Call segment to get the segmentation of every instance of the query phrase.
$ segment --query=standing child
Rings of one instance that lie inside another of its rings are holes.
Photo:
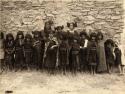
[[[44,52],[45,44],[44,40],[41,38],[41,32],[37,31],[34,31],[33,34],[33,62],[35,66],[34,67],[38,70],[42,69],[43,65],[43,56]]]
[[[45,68],[47,69],[48,73],[53,74],[54,74],[55,69],[57,61],[57,50],[58,46],[57,48],[58,44],[57,40],[53,33],[50,33],[49,36],[49,38],[45,45],[46,45],[45,48],[45,57],[44,55],[45,63]]]
[[[80,71],[84,71],[82,70],[86,71],[88,66],[87,63],[87,58],[86,60],[87,56],[87,47],[88,41],[87,32],[86,34],[85,30],[82,32],[80,32]]]
[[[4,36],[3,32],[0,32],[0,74],[3,70],[4,64],[4,60],[3,62],[4,58]]]
[[[25,65],[24,61],[25,63],[24,58],[24,35],[22,31],[19,31],[17,34],[15,42],[15,59],[16,67],[17,69],[15,70],[20,70],[24,69]]]
[[[98,58],[97,60],[97,46],[96,37],[97,37],[96,33],[91,33],[90,35],[90,39],[88,43],[88,47],[87,56],[88,65],[90,66],[90,72],[93,74],[97,73],[96,72],[97,62]]]
[[[69,63],[69,47],[67,38],[64,38],[64,36],[59,46],[59,65],[61,69],[61,70],[65,76],[66,73],[67,66]]]
[[[6,36],[5,45],[5,62],[7,70],[11,70],[15,68],[14,55],[14,50],[15,52],[14,47],[14,38],[12,34],[10,33],[9,32]]]
[[[115,48],[114,52],[116,57],[115,59],[115,62],[116,68],[117,66],[119,70],[121,75],[124,75],[124,70],[125,62],[124,57],[125,59],[124,54],[124,46],[119,43],[120,42],[115,42]]]
[[[104,38],[102,32],[98,32],[97,35],[97,47],[98,55],[98,59],[97,72],[102,73],[103,72],[107,72],[106,59],[105,53],[104,40],[103,41]]]
[[[114,48],[114,41],[111,39],[107,39],[105,43],[105,51],[106,57],[107,69],[110,74],[113,70],[113,67],[115,63],[115,59]]]
[[[28,70],[32,68],[32,62],[33,58],[32,60],[33,56],[33,51],[32,40],[32,36],[30,34],[26,34],[25,36],[24,45],[24,54],[26,66]]]
[[[70,64],[71,70],[73,74],[77,74],[76,73],[79,69],[80,65],[79,67],[79,56],[80,46],[77,38],[74,36],[73,41],[73,43],[70,50],[70,55],[71,59],[70,57],[71,61],[70,63],[72,64]]]

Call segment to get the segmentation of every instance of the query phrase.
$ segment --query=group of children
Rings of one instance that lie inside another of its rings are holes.
[[[26,69],[29,70],[34,70],[32,69],[41,70],[45,70],[49,73],[53,74],[57,70],[63,73],[65,75],[67,71],[72,73],[75,74],[79,71],[82,72],[89,72],[93,74],[98,73],[102,73],[106,72],[111,73],[114,68],[117,67],[120,71],[120,73],[124,74],[124,63],[122,60],[122,56],[124,56],[118,44],[111,39],[108,39],[104,42],[103,33],[99,32],[92,32],[88,34],[87,34],[85,30],[78,32],[74,28],[78,25],[75,23],[67,23],[68,30],[66,31],[63,30],[64,26],[58,26],[53,29],[51,27],[52,22],[45,22],[45,27],[43,32],[37,31],[33,31],[32,34],[28,33],[24,35],[22,31],[17,32],[16,38],[15,39],[12,33],[10,33],[6,34],[5,36],[3,32],[0,32],[0,68],[1,72],[5,70],[6,71],[7,70],[11,71],[12,70],[17,71]]]

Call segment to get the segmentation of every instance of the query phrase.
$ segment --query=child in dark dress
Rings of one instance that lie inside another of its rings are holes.
[[[45,43],[43,39],[41,38],[41,34],[39,33],[42,33],[38,31],[34,31],[33,34],[33,58],[34,68],[35,66],[37,70],[41,70],[43,66],[43,57],[44,53]]]
[[[24,35],[22,31],[18,31],[20,32],[17,32],[17,34],[15,42],[15,59],[16,67],[16,71],[19,70],[20,70],[24,69],[25,65],[24,56]]]
[[[28,70],[32,68],[33,64],[32,66],[33,58],[33,51],[32,40],[32,36],[30,34],[26,34],[25,36],[24,45],[24,54],[26,67]]]
[[[111,39],[107,39],[105,43],[105,47],[106,61],[107,65],[108,73],[111,73],[113,71],[113,67],[115,63],[115,59],[114,46],[114,41]]]
[[[94,74],[96,73],[97,61],[98,60],[97,57],[98,59],[97,52],[97,46],[96,37],[96,33],[91,33],[89,42],[88,43],[87,57],[87,61],[89,66],[90,66],[90,71],[93,75]]]
[[[87,48],[88,40],[87,33],[85,31],[81,31],[83,32],[80,32],[80,71],[85,71],[89,68],[86,67],[88,67],[87,60]]]
[[[73,43],[70,50],[70,61],[71,65],[70,63],[71,70],[73,74],[77,74],[76,73],[79,69],[80,68],[79,57],[80,46],[78,41],[75,37],[73,40]]]
[[[15,67],[14,52],[15,52],[14,48],[15,50],[14,38],[12,34],[10,33],[9,32],[6,36],[5,45],[5,55],[4,59],[5,57],[6,70],[13,70]]]
[[[59,53],[59,65],[61,69],[61,73],[62,71],[64,75],[66,74],[66,70],[68,65],[69,65],[69,49],[68,40],[65,38],[63,38],[59,46],[59,51],[58,49]]]

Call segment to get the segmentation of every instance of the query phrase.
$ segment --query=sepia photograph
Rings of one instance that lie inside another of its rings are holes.
[[[0,0],[0,94],[125,94],[125,17],[125,0]]]

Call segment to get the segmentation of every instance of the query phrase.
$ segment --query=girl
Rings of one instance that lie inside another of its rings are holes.
[[[57,53],[58,43],[56,37],[55,38],[53,33],[50,33],[49,36],[49,38],[45,45],[46,45],[45,49],[46,47],[45,52],[45,57],[44,55],[45,61],[45,66],[47,69],[48,73],[53,74],[54,74],[55,67],[57,62]]]
[[[4,53],[5,55],[4,50],[4,36],[3,32],[0,32],[0,74],[3,70],[4,64]]]
[[[35,66],[37,70],[38,70],[42,69],[43,65],[43,56],[44,52],[45,44],[44,40],[41,38],[41,35],[39,31],[35,31],[34,33],[33,31],[33,58],[34,68]]]
[[[106,57],[107,69],[110,74],[113,70],[113,67],[115,63],[115,59],[114,48],[114,43],[112,39],[107,39],[105,43],[105,51]]]
[[[15,67],[14,52],[15,52],[14,48],[15,50],[14,46],[15,46],[14,42],[14,38],[12,34],[10,33],[9,32],[6,36],[5,45],[5,63],[8,71],[9,70],[13,70]]]
[[[71,70],[73,74],[77,74],[76,73],[79,69],[79,55],[80,47],[77,39],[75,38],[77,37],[74,37],[72,47],[71,45],[70,54],[70,58],[71,62],[70,63]]]
[[[98,61],[97,72],[100,72],[98,73],[102,72],[106,72],[107,70],[106,62],[105,51],[104,45],[103,34],[100,32],[98,32],[97,35],[97,45],[98,57]]]
[[[24,58],[24,35],[22,31],[18,31],[20,32],[17,32],[15,43],[15,60],[16,66],[16,70],[22,70],[25,66],[25,65],[24,61],[25,63]]]
[[[93,75],[94,74],[96,73],[97,61],[97,46],[96,37],[97,37],[96,33],[91,33],[90,35],[90,39],[88,43],[88,47],[87,56],[87,60],[88,64],[90,67],[90,71]]]
[[[33,58],[32,60],[33,56],[33,51],[32,40],[32,36],[30,34],[26,34],[24,42],[24,54],[26,66],[28,70],[32,68],[32,62]]]
[[[119,70],[121,75],[124,75],[124,68],[125,64],[124,60],[125,62],[124,57],[124,50],[122,49],[124,49],[123,45],[122,45],[116,41],[115,44],[115,48],[114,52],[116,57],[115,59],[115,63],[116,67],[118,67]]]
[[[86,60],[87,56],[87,47],[88,41],[87,32],[86,34],[85,30],[82,32],[80,32],[80,71],[87,70],[87,65],[88,67],[87,62],[87,58]]]
[[[67,66],[69,63],[69,47],[67,38],[63,37],[63,40],[62,38],[61,42],[59,46],[59,51],[58,49],[59,53],[59,65],[61,69],[61,70],[65,76],[66,72]]]

